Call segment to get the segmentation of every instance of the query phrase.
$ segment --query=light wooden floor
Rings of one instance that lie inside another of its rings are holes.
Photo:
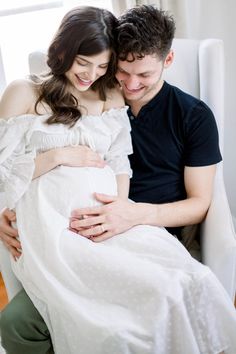
[[[2,279],[1,272],[0,275],[0,310],[1,310],[5,307],[8,302],[7,296],[4,284]]]

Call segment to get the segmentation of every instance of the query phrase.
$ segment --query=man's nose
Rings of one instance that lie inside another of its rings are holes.
[[[131,76],[125,80],[125,84],[126,86],[129,90],[133,90],[139,88],[140,84],[138,77],[134,76]]]

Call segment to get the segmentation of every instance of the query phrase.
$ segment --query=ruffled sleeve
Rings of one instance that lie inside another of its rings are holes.
[[[30,151],[27,147],[27,140],[29,136],[29,131],[32,121],[28,116],[20,116],[8,120],[0,119],[0,191],[5,193],[6,206],[10,209],[14,208],[18,200],[21,198],[28,188],[33,176],[35,165],[34,166],[35,151]]]
[[[111,167],[116,175],[121,174],[128,174],[132,178],[132,171],[130,167],[130,164],[128,156],[133,153],[130,131],[131,131],[131,127],[127,113],[127,107],[123,107],[125,108],[119,109],[110,110],[108,119],[111,125],[112,133],[112,139],[110,148],[106,154],[105,159],[110,167]]]

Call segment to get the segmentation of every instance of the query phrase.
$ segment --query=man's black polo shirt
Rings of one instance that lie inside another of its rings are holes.
[[[131,110],[128,110],[132,130],[131,131],[134,152],[130,156],[131,167],[133,171],[133,176],[131,180],[130,193],[129,197],[136,202],[161,203],[171,202],[186,199],[186,194],[184,183],[184,167],[189,166],[193,167],[198,166],[205,166],[215,164],[222,160],[218,143],[218,133],[216,123],[213,114],[207,105],[201,101],[185,93],[179,89],[165,82],[157,95],[147,104],[143,106],[137,117],[133,117]]]

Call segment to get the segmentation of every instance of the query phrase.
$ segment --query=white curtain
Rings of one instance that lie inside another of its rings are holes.
[[[2,92],[5,89],[6,85],[6,81],[4,68],[3,63],[1,51],[1,47],[0,50],[0,97]]]
[[[134,7],[138,4],[136,4],[136,0],[122,0],[116,1],[118,0],[112,0],[112,5],[114,14],[117,16],[121,15],[124,11],[132,7]]]
[[[194,6],[197,7],[198,1],[181,0],[175,1],[177,0],[155,0],[157,1],[149,0],[123,0],[117,1],[113,0],[113,6],[114,12],[118,15],[122,14],[126,9],[144,4],[147,5],[154,5],[161,9],[165,10],[169,12],[174,15],[175,19],[178,24],[176,32],[176,37],[183,37],[187,36],[188,30],[188,23],[187,18],[188,9],[189,5],[194,3]]]

